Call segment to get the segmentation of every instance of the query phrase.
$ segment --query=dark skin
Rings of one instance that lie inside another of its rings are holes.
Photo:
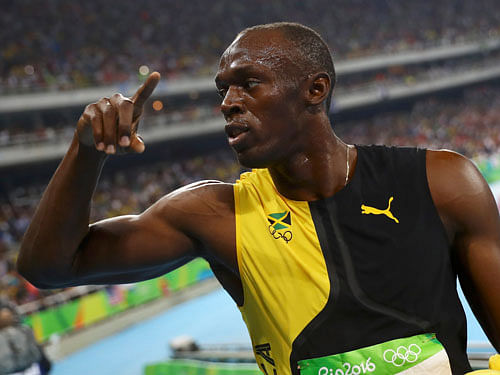
[[[83,284],[100,284],[133,282],[159,276],[184,264],[197,256],[207,259],[219,280],[238,305],[243,305],[243,296],[236,255],[233,185],[216,181],[204,181],[181,188],[165,196],[140,215],[122,216],[89,224],[90,201],[102,166],[108,155],[143,152],[144,144],[136,132],[144,101],[150,96],[161,77],[154,72],[131,99],[118,94],[87,106],[78,123],[72,144],[46,190],[23,240],[18,261],[18,269],[33,284],[42,288],[57,288]],[[311,201],[331,196],[344,187],[346,170],[346,145],[333,132],[324,104],[331,87],[330,77],[324,71],[302,77],[293,61],[293,49],[277,30],[252,32],[238,37],[222,56],[216,78],[217,87],[223,99],[221,109],[227,124],[225,129],[230,143],[242,165],[249,167],[267,167],[279,192],[289,199]],[[449,151],[427,151],[427,172],[430,191],[449,238],[452,256],[455,260],[466,295],[495,348],[500,349],[500,221],[494,198],[480,173],[468,159]],[[355,148],[349,148],[350,178],[356,167],[357,153]]]

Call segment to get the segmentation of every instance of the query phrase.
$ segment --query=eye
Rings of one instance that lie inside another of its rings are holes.
[[[225,98],[227,91],[226,89],[218,89],[216,90],[218,94],[221,98]]]
[[[245,81],[244,86],[245,89],[251,89],[257,86],[257,85],[261,82],[255,79],[249,79]]]

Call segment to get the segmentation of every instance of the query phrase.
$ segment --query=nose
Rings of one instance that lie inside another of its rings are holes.
[[[240,90],[234,86],[230,86],[227,91],[221,104],[221,111],[226,118],[232,115],[244,112],[244,108],[243,103],[241,96]]]

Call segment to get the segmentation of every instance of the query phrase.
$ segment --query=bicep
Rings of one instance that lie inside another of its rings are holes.
[[[197,242],[172,223],[175,219],[166,217],[161,208],[162,203],[158,202],[149,209],[140,215],[121,216],[101,221],[91,225],[76,255],[73,267],[78,284],[87,283],[115,283],[132,282],[151,278],[165,273],[186,263],[197,255]]]
[[[448,185],[452,186],[454,192],[448,192],[447,205],[447,211],[455,227],[455,235],[453,239],[453,246],[462,268],[468,277],[472,278],[475,284],[484,288],[491,286],[500,287],[500,219],[498,209],[494,198],[488,185],[477,168],[467,158],[458,162],[453,169]]]
[[[453,253],[462,287],[477,317],[493,344],[499,349],[500,345],[500,220],[497,205],[489,187],[479,171],[472,162],[465,158],[456,154],[447,152],[437,152],[429,158],[431,162],[428,166],[429,176],[429,183],[435,204],[445,221],[451,225]]]

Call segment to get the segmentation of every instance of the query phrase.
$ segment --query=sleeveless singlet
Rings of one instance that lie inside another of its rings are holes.
[[[466,356],[466,330],[465,315],[456,290],[456,276],[450,256],[450,245],[429,191],[426,173],[426,151],[421,149],[378,146],[357,146],[358,158],[355,172],[347,186],[332,197],[311,202],[290,200],[280,195],[275,187],[267,169],[258,169],[243,174],[234,186],[238,264],[244,292],[244,303],[240,310],[249,331],[258,365],[265,374],[300,374],[299,363],[303,360],[343,353],[396,339],[433,332],[446,351],[453,374],[463,374],[471,369]],[[324,370],[326,375],[344,373]],[[369,373],[366,365],[363,373]]]

